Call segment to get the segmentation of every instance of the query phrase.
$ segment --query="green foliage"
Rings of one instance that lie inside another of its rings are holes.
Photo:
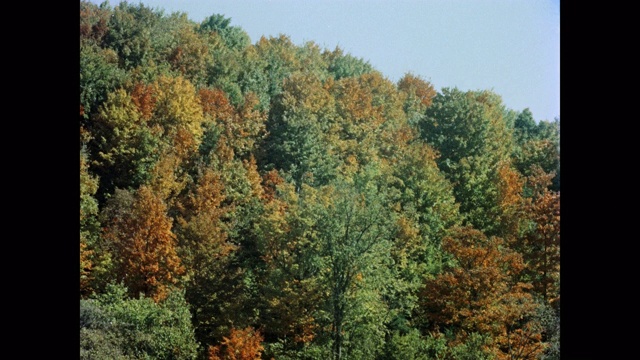
[[[318,214],[317,225],[317,237],[320,242],[324,268],[321,274],[328,290],[327,311],[330,315],[332,325],[333,359],[339,359],[353,352],[355,357],[361,356],[370,357],[382,347],[384,339],[384,331],[382,326],[388,310],[382,299],[398,279],[394,279],[390,259],[386,254],[390,253],[395,226],[395,217],[386,203],[386,192],[377,175],[379,170],[372,166],[355,175],[353,179],[340,179],[325,189],[319,203],[313,207]]]
[[[112,285],[107,288],[107,292],[87,300],[81,300],[80,309],[80,351],[82,359],[195,359],[197,346],[193,333],[189,310],[183,292],[173,292],[163,301],[157,304],[148,298],[130,299],[126,297],[127,289],[119,285]]]
[[[422,360],[439,359],[438,352],[434,351],[434,346],[430,346],[431,344],[422,337],[417,329],[411,329],[405,334],[395,331],[391,335],[385,346],[385,351],[384,356],[379,358],[391,360]]]
[[[433,99],[433,104],[426,110],[425,115],[419,124],[422,138],[426,140],[440,155],[437,161],[439,167],[454,186],[454,193],[460,205],[460,210],[470,224],[488,234],[497,234],[501,212],[498,199],[498,170],[501,164],[509,162],[513,146],[512,135],[504,119],[505,109],[498,95],[489,91],[461,91],[456,88],[446,88]]]
[[[468,338],[464,343],[454,346],[451,350],[451,358],[457,360],[491,360],[497,357],[485,347],[491,343],[491,337],[489,336],[474,332],[475,333],[470,334]]]
[[[323,185],[336,176],[336,171],[338,160],[325,136],[326,127],[332,116],[332,104],[330,100],[330,96],[317,78],[298,73],[287,79],[284,92],[276,98],[270,114],[266,129],[269,135],[265,140],[262,156],[263,163],[270,162],[267,168],[272,167],[282,170],[289,174],[294,183],[299,187],[304,177],[310,177],[316,185]]]
[[[88,45],[80,47],[80,97],[81,115],[84,119],[88,119],[93,112],[95,112],[102,103],[107,100],[107,95],[123,84],[126,78],[126,72],[119,68],[117,55],[113,50],[101,48],[94,45]]]
[[[148,127],[130,96],[125,90],[119,89],[108,94],[107,100],[100,107],[93,119],[95,128],[95,138],[90,144],[93,153],[98,154],[94,158],[94,165],[97,173],[100,177],[100,187],[103,191],[100,198],[104,200],[104,194],[113,192],[116,187],[123,188],[135,188],[149,181],[151,177],[151,170],[158,158],[157,149],[159,145],[159,139],[152,129]]]
[[[229,26],[231,19],[227,18],[220,14],[215,14],[208,17],[200,24],[199,31],[203,33],[210,31],[218,33],[222,38],[227,48],[234,50],[241,50],[250,45],[250,39],[246,32],[239,27]]]
[[[103,42],[104,47],[113,49],[118,55],[120,67],[127,69],[131,69],[145,64],[153,50],[151,31],[163,13],[147,8],[144,4],[131,4],[125,1],[114,8],[108,24],[109,29],[104,37]]]
[[[349,54],[344,54],[343,50],[337,47],[333,52],[325,51],[324,55],[328,64],[328,70],[331,75],[333,75],[336,80],[347,77],[356,77],[373,71],[373,67],[369,63],[363,59],[355,57]]]
[[[554,121],[540,121],[536,126],[530,110],[526,109],[516,117],[514,132],[516,144],[513,155],[515,166],[523,175],[528,176],[532,175],[534,166],[539,166],[546,172],[555,174],[552,185],[549,188],[555,191],[560,191],[560,129],[559,118]]]

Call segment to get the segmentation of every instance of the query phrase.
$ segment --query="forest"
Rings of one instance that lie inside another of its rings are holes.
[[[170,14],[138,3],[96,4],[80,1],[79,116],[80,187],[79,295],[81,359],[201,359],[205,360],[302,359],[338,360],[373,359],[560,359],[560,119],[535,121],[530,109],[510,110],[494,91],[436,87],[421,77],[408,72],[395,84],[366,61],[338,48],[325,50],[312,41],[295,45],[287,35],[254,39],[223,14],[212,14],[199,24],[180,12]]]

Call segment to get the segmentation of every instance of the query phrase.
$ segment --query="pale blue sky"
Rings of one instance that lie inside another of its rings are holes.
[[[141,2],[149,7],[165,10],[167,14],[178,11],[187,13],[190,19],[199,22],[217,12],[231,19],[231,25],[240,27],[247,32],[253,44],[262,36],[288,35],[297,46],[311,40],[330,51],[338,46],[351,55],[364,59],[395,83],[408,71],[431,82],[436,89],[455,86],[463,90],[491,89],[501,95],[506,106],[518,112],[529,107],[536,120],[552,120],[560,115],[560,0],[294,0],[132,0],[128,3]],[[121,1],[109,0],[112,7]],[[102,0],[90,0],[98,5]]]

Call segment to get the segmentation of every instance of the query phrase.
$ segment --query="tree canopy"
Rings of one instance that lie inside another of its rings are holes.
[[[559,120],[536,122],[530,110],[507,109],[500,95],[490,90],[441,89],[410,72],[394,83],[367,61],[339,49],[324,49],[312,41],[296,45],[287,34],[253,40],[225,14],[212,14],[197,24],[182,13],[171,14],[139,4],[121,3],[115,7],[80,1],[80,244],[80,356],[85,359],[559,359],[560,269],[560,170]]]

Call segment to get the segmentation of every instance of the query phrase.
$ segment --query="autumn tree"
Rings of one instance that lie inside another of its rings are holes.
[[[211,168],[199,167],[196,182],[190,186],[182,196],[176,220],[175,232],[179,246],[178,250],[186,275],[183,283],[186,298],[189,302],[193,313],[192,320],[195,330],[196,337],[200,343],[211,343],[222,330],[217,329],[223,323],[220,308],[225,309],[223,298],[234,294],[227,292],[225,285],[235,274],[229,272],[230,255],[238,246],[229,241],[228,228],[224,221],[232,205],[222,204],[225,200],[224,185],[219,174]]]
[[[416,125],[422,115],[432,102],[437,93],[433,86],[422,78],[411,73],[406,73],[397,83],[398,90],[403,94],[404,100],[403,109],[407,115],[408,121],[411,125]]]
[[[209,360],[261,360],[261,354],[264,349],[262,345],[263,338],[260,332],[250,327],[243,329],[238,329],[232,328],[228,337],[224,337],[224,339],[220,345],[209,347]]]
[[[172,230],[172,220],[166,215],[166,206],[163,201],[146,186],[142,186],[134,194],[123,190],[117,190],[116,195],[109,202],[104,211],[105,223],[104,237],[112,244],[116,271],[118,281],[122,281],[127,287],[132,296],[144,295],[158,301],[165,298],[184,270],[176,251],[176,238]]]
[[[491,336],[487,343],[483,347],[483,352],[494,356],[499,359],[533,359],[544,350],[541,335],[542,329],[536,318],[537,305],[528,292],[531,285],[517,281],[517,276],[525,268],[521,255],[505,247],[502,239],[495,237],[488,238],[481,232],[470,227],[461,227],[443,239],[443,247],[451,256],[452,262],[437,276],[426,281],[424,289],[420,292],[421,300],[420,312],[424,320],[425,330],[438,332],[451,333],[450,346],[464,344],[473,333]]]
[[[533,285],[533,290],[542,297],[545,302],[555,302],[559,300],[560,260],[560,192],[549,190],[553,174],[546,173],[539,167],[535,167],[531,176],[527,178],[527,186],[532,193],[524,208],[526,222],[524,232],[516,242],[515,247],[522,254],[527,265],[523,273],[524,279]]]
[[[206,80],[206,76],[207,68],[211,65],[214,60],[208,46],[206,39],[198,34],[193,26],[185,21],[185,25],[176,30],[174,34],[175,39],[172,42],[171,50],[167,56],[172,69],[176,70],[193,84],[204,84]],[[175,18],[173,23],[179,23]]]
[[[215,134],[216,147],[223,152],[232,151],[234,156],[247,160],[253,153],[257,144],[265,134],[265,124],[267,115],[258,110],[259,101],[255,94],[249,93],[245,94],[243,104],[236,108],[230,102],[226,93],[220,89],[200,88],[198,94],[205,117],[209,118],[211,122],[207,121],[206,130],[209,142],[214,139],[209,138]],[[211,143],[205,146],[212,146]]]

